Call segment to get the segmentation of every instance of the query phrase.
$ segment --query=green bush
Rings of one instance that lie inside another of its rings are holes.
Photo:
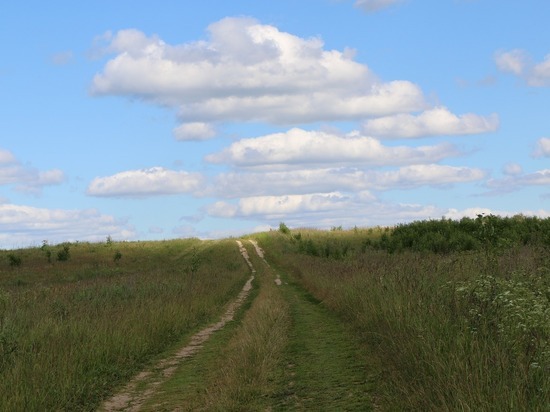
[[[9,263],[9,265],[12,267],[17,267],[21,266],[22,262],[22,261],[21,257],[11,253],[7,256]]]
[[[474,219],[465,217],[460,220],[452,220],[448,219],[419,221],[399,225],[388,233],[383,235],[375,246],[390,252],[397,252],[406,250],[419,251],[427,251],[444,254],[454,252],[479,250],[494,251],[502,250],[517,246],[550,246],[550,219],[543,219],[519,215],[512,217],[502,217],[480,214]]]
[[[60,261],[68,261],[70,258],[70,247],[68,244],[64,244],[62,247],[62,249],[58,251],[57,256],[57,260]]]
[[[283,233],[283,234],[287,235],[291,233],[290,230],[285,223],[281,222],[279,225],[279,232]]]

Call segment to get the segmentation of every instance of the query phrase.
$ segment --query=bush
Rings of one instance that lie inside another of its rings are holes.
[[[8,254],[8,258],[9,264],[11,267],[17,267],[21,266],[22,262],[22,258],[14,254]]]
[[[64,244],[61,251],[60,249],[57,254],[57,260],[60,261],[66,261],[70,259],[70,247],[68,244]]]
[[[285,223],[281,222],[279,225],[279,232],[283,233],[283,234],[287,235],[291,233],[289,228],[287,227]]]
[[[405,250],[420,251],[429,251],[442,254],[454,252],[479,250],[492,251],[504,250],[516,246],[550,246],[550,219],[543,219],[518,215],[510,218],[479,214],[475,219],[465,217],[458,221],[449,219],[417,221],[412,223],[399,225],[388,234],[383,234],[376,247],[392,252],[397,252]]]

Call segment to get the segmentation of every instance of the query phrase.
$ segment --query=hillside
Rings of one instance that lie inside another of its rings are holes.
[[[550,402],[550,220],[480,216],[474,220],[417,222],[392,228],[319,231],[280,226],[280,230],[254,235],[242,240],[202,241],[195,239],[155,242],[74,243],[0,252],[0,400],[0,410],[435,410],[545,410]],[[119,403],[109,402],[122,393],[126,397]]]

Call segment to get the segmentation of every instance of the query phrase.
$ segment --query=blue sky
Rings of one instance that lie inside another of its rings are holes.
[[[548,1],[444,0],[390,0],[166,1],[20,2],[1,5],[0,34],[4,46],[0,63],[0,249],[69,241],[164,239],[193,236],[211,238],[242,234],[277,226],[283,220],[289,227],[377,226],[430,218],[474,216],[478,213],[550,215],[550,31],[546,29],[550,10]]]

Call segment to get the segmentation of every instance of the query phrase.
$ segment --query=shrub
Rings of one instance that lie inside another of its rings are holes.
[[[291,233],[289,228],[287,227],[285,223],[281,222],[279,225],[279,231],[282,233],[287,235]]]
[[[117,250],[114,255],[113,261],[117,262],[122,258],[122,254],[121,252]]]
[[[57,260],[60,261],[65,261],[69,260],[70,256],[70,247],[68,244],[64,244],[62,247],[62,249],[58,251],[57,256]]]
[[[22,262],[22,261],[21,257],[18,256],[10,253],[7,257],[8,257],[9,265],[12,267],[17,267],[21,266]]]

